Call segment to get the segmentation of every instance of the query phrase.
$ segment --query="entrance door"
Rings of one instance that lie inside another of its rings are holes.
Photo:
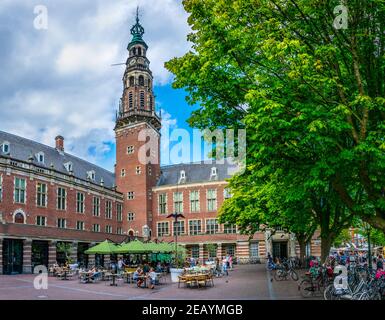
[[[43,265],[47,267],[48,267],[48,246],[49,246],[47,241],[41,241],[33,240],[32,243],[32,264],[33,270],[35,266]]]
[[[89,247],[89,244],[87,243],[78,243],[77,260],[77,261],[80,265],[81,266],[87,268],[88,266],[88,255],[84,253]]]
[[[281,259],[289,257],[288,256],[288,247],[287,242],[273,242],[273,257],[274,259],[277,258]]]
[[[22,274],[23,258],[23,240],[9,239],[3,239],[3,274]]]

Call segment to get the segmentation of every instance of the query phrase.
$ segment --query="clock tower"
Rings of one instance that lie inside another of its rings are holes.
[[[161,120],[155,110],[155,97],[153,91],[153,76],[149,67],[150,63],[147,57],[148,46],[143,39],[144,29],[140,23],[137,12],[136,23],[131,29],[132,39],[127,48],[129,53],[123,78],[123,92],[118,111],[115,129],[116,137],[116,165],[115,170],[117,190],[124,194],[123,218],[124,232],[131,236],[151,237],[152,213],[152,189],[156,184],[160,174],[160,138]]]

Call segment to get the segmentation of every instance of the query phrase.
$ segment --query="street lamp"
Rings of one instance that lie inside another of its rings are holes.
[[[175,227],[178,221],[178,218],[184,218],[183,214],[175,212],[167,216],[167,218],[174,218],[174,227],[173,229],[174,233],[175,251],[175,262],[177,262],[178,253],[177,250],[178,250],[177,243],[177,237],[178,233],[176,232]]]

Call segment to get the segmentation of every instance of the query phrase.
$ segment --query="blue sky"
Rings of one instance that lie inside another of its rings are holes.
[[[172,76],[164,67],[164,62],[174,57],[181,56],[191,48],[186,39],[190,29],[187,23],[187,14],[178,0],[2,0],[0,4],[0,57],[2,68],[0,75],[0,130],[23,136],[54,147],[54,137],[59,134],[64,135],[66,151],[111,170],[115,162],[114,129],[115,111],[122,93],[122,78],[124,66],[111,67],[111,64],[123,62],[127,59],[127,44],[131,40],[130,29],[135,19],[136,5],[140,6],[141,22],[145,29],[144,39],[149,46],[148,54],[154,76],[157,108],[162,110],[165,127],[189,129],[186,120],[193,109],[185,101],[185,91],[171,89]],[[48,11],[48,29],[36,29],[34,24],[36,17],[34,10],[37,5],[44,5]],[[165,148],[168,144],[163,142],[162,157],[162,164],[168,164]],[[183,161],[196,160],[185,157]]]

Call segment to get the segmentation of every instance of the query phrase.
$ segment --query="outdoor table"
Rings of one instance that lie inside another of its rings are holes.
[[[67,278],[68,270],[66,269],[64,269],[62,274],[61,275],[61,280],[70,280]]]
[[[117,286],[116,281],[116,277],[117,279],[118,274],[110,274],[110,275],[112,279],[111,278],[112,282],[111,281],[110,286]]]
[[[126,283],[131,283],[132,281],[133,276],[134,272],[126,272],[125,271],[124,276],[126,279]]]

